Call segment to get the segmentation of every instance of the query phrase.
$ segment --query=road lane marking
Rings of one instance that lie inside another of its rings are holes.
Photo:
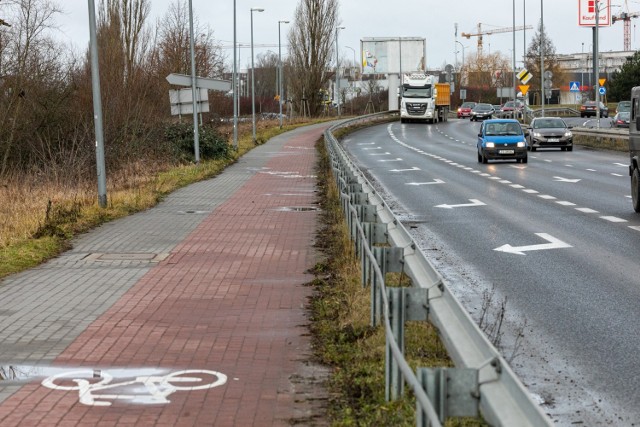
[[[576,208],[576,210],[577,210],[584,213],[600,213],[596,210],[595,210],[588,208]]]
[[[534,233],[538,236],[548,241],[550,243],[537,244],[533,245],[521,246],[514,247],[509,244],[506,244],[493,250],[497,251],[520,255],[526,255],[525,252],[532,251],[566,248],[571,248],[572,246],[548,234],[544,233]]]
[[[433,184],[441,184],[446,183],[442,180],[438,179],[434,179],[433,181],[429,182],[411,182],[404,184],[406,185],[417,186]]]
[[[421,170],[420,168],[416,167],[411,167],[413,168],[403,169],[395,169],[388,171],[391,172],[404,172],[413,171],[417,171]]]
[[[485,206],[486,204],[479,200],[475,199],[469,199],[470,203],[453,205],[445,204],[435,206],[435,207],[440,208],[450,209],[460,207],[468,207]]]
[[[580,179],[573,179],[565,178],[557,176],[555,176],[553,177],[556,182],[560,182],[575,183],[576,183],[582,180]]]
[[[575,206],[575,203],[574,203],[567,201],[556,201],[556,203],[557,203],[564,206]]]
[[[627,220],[613,216],[601,216],[600,218],[608,221],[611,222],[615,223],[628,222]]]

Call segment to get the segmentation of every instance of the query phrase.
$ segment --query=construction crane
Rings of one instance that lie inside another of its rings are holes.
[[[533,27],[529,25],[525,26],[509,27],[505,27],[497,28],[489,30],[482,31],[481,23],[477,23],[477,33],[468,33],[462,32],[460,36],[465,37],[468,39],[473,36],[478,36],[477,47],[477,55],[480,56],[482,55],[483,41],[483,35],[489,35],[499,33],[511,32],[516,31],[521,31],[527,29],[533,29]]]
[[[612,24],[620,20],[624,22],[624,51],[631,51],[631,36],[630,23],[632,18],[636,18],[640,17],[640,12],[628,12],[628,4],[626,0],[625,1],[625,10],[616,16],[612,16]]]

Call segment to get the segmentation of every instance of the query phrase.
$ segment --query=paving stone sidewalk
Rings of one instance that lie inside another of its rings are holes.
[[[325,368],[312,364],[306,305],[313,291],[307,284],[314,277],[307,272],[320,259],[313,246],[318,224],[315,169],[317,157],[315,144],[328,124],[306,127],[283,134],[252,150],[216,178],[176,191],[155,208],[107,224],[77,239],[70,251],[44,265],[0,281],[0,374],[10,378],[0,382],[0,426],[263,426],[322,425],[327,394],[321,382],[328,376]]]

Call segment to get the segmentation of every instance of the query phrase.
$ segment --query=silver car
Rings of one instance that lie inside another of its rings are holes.
[[[573,134],[563,119],[556,117],[542,117],[540,118],[534,118],[529,126],[528,147],[531,151],[536,151],[537,148],[559,148],[563,151],[573,151]]]

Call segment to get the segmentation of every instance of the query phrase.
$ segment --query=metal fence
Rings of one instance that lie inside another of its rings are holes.
[[[504,359],[486,337],[452,293],[440,274],[418,248],[412,238],[381,197],[350,158],[332,133],[339,128],[396,117],[398,112],[386,112],[344,121],[328,129],[324,135],[334,174],[341,196],[343,211],[362,266],[361,283],[371,289],[371,324],[385,327],[386,339],[386,398],[393,401],[403,395],[406,386],[411,388],[416,398],[416,426],[440,426],[450,417],[482,415],[489,424],[499,426],[550,426],[551,422],[534,401]],[[404,323],[411,320],[430,321],[437,329],[456,368],[419,368],[415,373],[404,358]],[[402,272],[412,279],[412,288],[386,288],[385,275],[389,272]]]

